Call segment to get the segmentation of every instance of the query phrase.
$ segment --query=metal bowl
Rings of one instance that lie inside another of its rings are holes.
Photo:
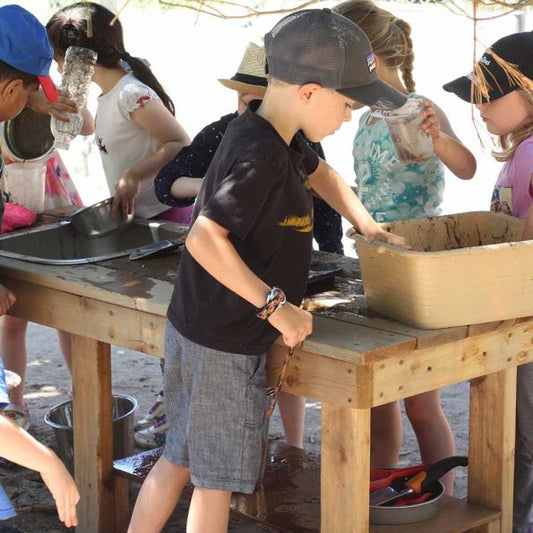
[[[444,485],[439,481],[434,485],[435,489],[431,491],[434,497],[426,501],[418,504],[407,506],[370,506],[369,520],[371,524],[382,525],[398,525],[412,523],[430,519],[437,515],[440,511],[442,506],[442,498],[444,494]]]
[[[134,220],[132,213],[125,218],[119,211],[116,215],[112,216],[110,210],[113,198],[109,198],[87,207],[81,208],[71,215],[70,220],[78,233],[88,236],[101,236],[116,231],[125,227]]]
[[[39,161],[48,157],[54,151],[54,138],[50,129],[50,116],[38,113],[26,107],[18,116],[11,119],[0,124],[0,139],[3,146],[9,157],[17,162],[28,161],[28,162]]]

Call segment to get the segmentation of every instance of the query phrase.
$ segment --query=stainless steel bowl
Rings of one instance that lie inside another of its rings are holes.
[[[412,523],[430,519],[437,515],[440,511],[442,506],[442,498],[444,494],[444,486],[439,480],[435,485],[435,489],[432,491],[433,497],[425,502],[408,506],[370,506],[369,520],[371,524],[382,525],[396,525]]]
[[[88,236],[101,236],[126,227],[133,219],[133,215],[129,215],[125,219],[121,212],[112,216],[110,210],[113,198],[112,197],[87,207],[81,208],[71,215],[70,220],[72,224],[79,233]]]
[[[29,162],[38,161],[48,158],[54,149],[54,138],[50,129],[50,116],[38,113],[26,107],[19,115],[11,119],[0,124],[0,139],[3,147],[10,158],[17,162]]]

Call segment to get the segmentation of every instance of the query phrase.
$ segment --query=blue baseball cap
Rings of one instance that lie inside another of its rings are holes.
[[[36,75],[45,95],[50,102],[56,102],[58,95],[57,89],[49,76],[49,71],[54,55],[45,28],[34,15],[18,5],[8,5],[0,8],[0,59],[12,67],[26,73]]]

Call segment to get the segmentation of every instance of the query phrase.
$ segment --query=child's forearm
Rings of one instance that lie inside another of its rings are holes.
[[[270,287],[252,272],[241,258],[228,238],[228,231],[212,220],[203,216],[199,216],[191,228],[186,241],[187,250],[201,266],[223,285],[258,309],[264,307]],[[304,341],[307,336],[312,332],[312,317],[310,313],[288,302],[287,302],[268,316],[269,323],[280,332],[286,345],[293,347]],[[226,312],[222,308],[220,312]]]
[[[223,285],[257,308],[261,308],[265,303],[270,287],[254,274],[243,261],[228,238],[228,231],[209,218],[200,215],[195,221],[188,234],[186,241],[187,250],[202,267],[212,276]]]
[[[321,197],[342,216],[348,220],[361,234],[370,239],[375,239],[383,241],[396,246],[407,247],[407,243],[406,239],[383,230],[379,224],[374,220],[360,200],[351,188],[335,170],[321,159],[319,165],[314,173],[310,177],[311,186]]]
[[[460,142],[454,139],[446,133],[441,131],[438,136],[433,137],[433,147],[437,156],[451,172],[461,179],[470,179],[474,176],[476,169],[476,160],[470,151]]]
[[[52,464],[59,460],[52,450],[48,448],[35,439],[27,432],[10,420],[0,414],[0,456],[14,463],[39,472],[46,472],[50,470]]]
[[[193,178],[185,176],[181,176],[176,179],[171,186],[170,193],[173,198],[191,198],[197,196],[203,182],[203,178]]]
[[[188,136],[187,139],[183,141],[170,141],[164,144],[162,148],[158,151],[131,166],[124,174],[130,179],[134,179],[139,182],[154,178],[164,165],[173,159],[184,146],[188,145],[189,141]]]

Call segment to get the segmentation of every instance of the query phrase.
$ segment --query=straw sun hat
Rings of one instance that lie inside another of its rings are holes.
[[[249,42],[246,49],[243,57],[235,75],[228,79],[219,79],[218,81],[228,88],[245,93],[264,94],[266,90],[267,82],[265,69],[266,59],[264,47],[253,42]]]

